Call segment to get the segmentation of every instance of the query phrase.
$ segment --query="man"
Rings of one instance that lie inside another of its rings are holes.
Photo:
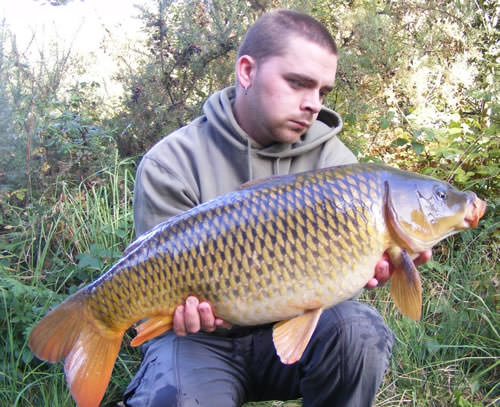
[[[160,141],[145,156],[138,169],[134,199],[134,215],[136,231],[138,235],[168,218],[236,188],[249,180],[356,162],[355,157],[336,136],[343,125],[338,114],[322,106],[323,99],[333,88],[337,64],[337,48],[328,31],[312,17],[292,11],[281,10],[263,15],[249,30],[240,47],[236,64],[236,86],[225,89],[211,96],[204,105],[204,115]],[[270,325],[249,328],[233,327],[216,317],[210,305],[190,296],[174,313],[174,330],[146,343],[143,349],[144,356],[139,370],[124,394],[127,406],[187,406],[234,407],[251,400],[290,399],[302,397],[304,406],[371,406],[392,352],[393,335],[375,309],[356,301],[346,301],[324,312],[302,358],[293,365],[283,365],[277,358],[272,341]],[[367,286],[373,287],[389,278],[389,263],[382,258]]]

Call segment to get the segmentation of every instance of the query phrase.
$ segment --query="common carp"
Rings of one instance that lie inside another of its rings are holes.
[[[315,328],[322,310],[352,297],[373,277],[375,265],[386,251],[395,268],[391,281],[391,294],[397,307],[408,317],[419,320],[421,312],[421,282],[412,259],[444,238],[469,227],[476,227],[487,205],[473,193],[459,191],[450,185],[432,178],[376,164],[355,164],[271,178],[247,184],[237,190],[202,204],[164,222],[141,236],[126,249],[123,257],[98,279],[69,297],[40,321],[31,332],[28,343],[36,357],[52,362],[63,360],[68,385],[78,407],[97,407],[106,390],[124,333],[135,322],[148,318],[136,327],[137,335],[130,344],[136,346],[172,328],[173,310],[191,294],[211,303],[217,317],[237,325],[247,326],[274,322],[273,339],[277,353],[283,363],[289,364],[299,360]]]

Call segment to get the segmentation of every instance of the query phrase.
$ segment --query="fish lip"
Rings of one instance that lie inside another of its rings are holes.
[[[477,227],[480,220],[484,214],[487,206],[485,202],[474,195],[474,199],[472,203],[468,208],[464,218],[464,222],[467,227]]]

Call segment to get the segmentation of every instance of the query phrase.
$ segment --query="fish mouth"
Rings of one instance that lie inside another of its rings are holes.
[[[464,218],[464,222],[466,227],[477,227],[479,221],[484,214],[487,206],[485,202],[474,195],[474,200],[471,205],[467,208],[467,211]]]

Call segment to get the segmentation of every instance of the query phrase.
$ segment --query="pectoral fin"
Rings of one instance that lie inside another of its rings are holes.
[[[168,315],[163,315],[151,318],[139,325],[135,328],[137,333],[131,342],[131,346],[138,346],[150,339],[151,339],[163,333],[172,328],[173,324],[172,321],[174,320],[170,312]]]
[[[282,363],[287,364],[292,364],[300,359],[315,329],[323,309],[319,308],[307,312],[294,318],[276,323],[273,328],[273,341],[278,355]]]
[[[421,316],[422,304],[422,293],[420,277],[417,269],[413,261],[404,249],[389,251],[390,257],[395,269],[391,279],[391,284],[390,289],[391,295],[398,309],[406,316],[415,320],[419,320]]]

